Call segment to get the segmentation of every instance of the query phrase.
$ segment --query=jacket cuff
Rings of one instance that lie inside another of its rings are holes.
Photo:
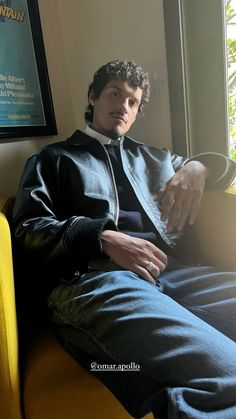
[[[100,238],[101,232],[107,229],[113,230],[117,230],[115,223],[110,219],[91,219],[86,217],[77,219],[70,227],[67,231],[64,238],[64,245],[67,250],[71,256],[79,258],[83,258],[85,263],[89,260],[95,258],[99,258],[103,257],[103,253],[102,246]]]
[[[209,173],[208,177],[206,181],[206,185],[208,188],[217,189],[226,188],[233,180],[236,174],[236,162],[228,158],[222,154],[213,152],[209,152],[207,153],[202,153],[192,157],[192,158],[188,159],[185,163],[186,164],[191,161],[199,161],[209,169]]]

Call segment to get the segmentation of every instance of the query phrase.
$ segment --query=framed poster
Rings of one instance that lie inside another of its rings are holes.
[[[0,0],[0,140],[8,138],[20,139],[22,137],[52,135],[57,133],[51,93],[48,74],[40,20],[38,4],[38,0]]]

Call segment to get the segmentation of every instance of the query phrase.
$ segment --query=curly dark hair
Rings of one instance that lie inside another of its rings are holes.
[[[128,61],[120,59],[112,61],[104,65],[97,70],[94,75],[93,80],[89,86],[88,93],[88,99],[93,90],[95,99],[99,98],[100,94],[107,83],[112,80],[123,80],[128,82],[132,86],[141,88],[143,92],[141,103],[139,110],[139,114],[142,115],[143,113],[143,106],[149,101],[150,93],[150,85],[148,73],[145,73],[143,69],[132,61]],[[92,122],[93,118],[93,106],[89,103],[85,112],[85,120],[88,122]]]

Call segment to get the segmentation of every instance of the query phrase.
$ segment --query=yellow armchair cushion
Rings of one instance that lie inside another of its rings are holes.
[[[15,304],[15,299],[13,273],[12,259],[11,242],[10,232],[8,222],[4,214],[0,212],[0,417],[10,419],[21,419],[20,406],[19,379],[18,358],[17,327]]]
[[[57,342],[50,331],[43,330],[43,334],[39,334],[33,342],[30,350],[25,373],[24,392],[24,400],[26,419],[63,419],[67,418],[74,419],[96,419],[131,419],[131,417],[105,386],[81,367],[69,356]],[[153,418],[152,413],[145,418],[149,419]]]

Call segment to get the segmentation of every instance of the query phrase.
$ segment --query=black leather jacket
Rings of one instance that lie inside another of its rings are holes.
[[[90,259],[103,257],[100,240],[100,232],[104,229],[111,229],[116,230],[119,211],[119,204],[113,171],[107,151],[102,144],[77,130],[72,137],[67,140],[46,146],[37,154],[28,159],[22,178],[14,207],[12,224],[14,237],[18,245],[29,260],[39,267],[50,265],[58,275],[68,275],[75,270],[85,270]],[[187,162],[185,158],[172,154],[166,149],[156,149],[135,141],[128,137],[124,137],[120,142],[121,157],[124,171],[134,191],[144,210],[164,240],[170,247],[174,247],[178,241],[179,233],[175,232],[167,233],[166,223],[160,220],[160,209],[153,198],[158,189],[178,171]],[[215,185],[226,186],[235,174],[235,163],[220,155],[208,153],[194,157],[210,166],[214,163],[214,175],[210,181]],[[219,162],[218,167],[215,162]]]

